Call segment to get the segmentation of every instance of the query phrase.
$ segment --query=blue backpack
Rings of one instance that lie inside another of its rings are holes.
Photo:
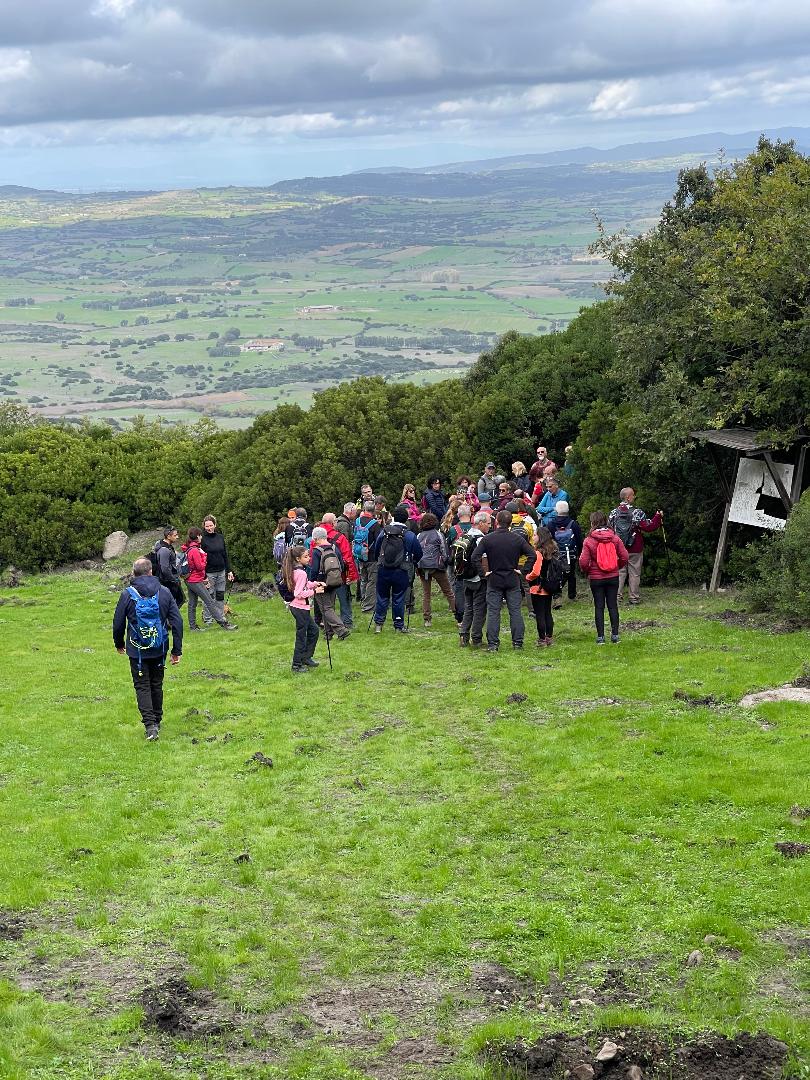
[[[371,530],[377,523],[377,517],[371,517],[369,521],[364,525],[356,524],[352,546],[353,555],[356,562],[369,562],[369,535]]]
[[[564,527],[559,527],[554,530],[554,539],[558,546],[561,557],[566,567],[570,567],[576,552],[576,542],[573,530],[570,524]]]
[[[130,623],[130,642],[138,651],[140,655],[143,651],[160,649],[167,641],[168,636],[166,628],[161,619],[159,605],[159,594],[143,598],[134,587],[130,586],[127,590],[135,602],[136,624]]]

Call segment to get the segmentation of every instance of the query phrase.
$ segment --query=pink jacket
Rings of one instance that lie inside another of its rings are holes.
[[[315,590],[307,575],[306,571],[301,567],[296,567],[293,572],[294,586],[294,599],[288,603],[290,607],[308,610],[310,606],[310,600],[315,594]]]

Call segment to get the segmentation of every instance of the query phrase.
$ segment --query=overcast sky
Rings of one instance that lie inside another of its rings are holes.
[[[336,173],[378,165],[415,165],[592,144],[598,146],[717,130],[732,132],[810,123],[810,2],[804,0],[354,0],[31,0],[0,0],[0,182],[67,188],[151,187],[270,183],[285,177]]]

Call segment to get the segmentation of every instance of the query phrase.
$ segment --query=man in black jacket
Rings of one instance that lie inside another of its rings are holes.
[[[177,558],[175,546],[179,537],[178,530],[172,526],[167,526],[163,531],[163,539],[156,544],[154,549],[157,565],[157,576],[160,583],[170,592],[179,608],[185,600],[177,568]]]
[[[129,656],[137,703],[144,724],[147,741],[158,740],[163,713],[163,683],[166,656],[169,648],[168,626],[172,632],[171,664],[178,664],[182,651],[183,625],[179,610],[171,593],[153,576],[150,560],[144,557],[134,562],[132,584],[120,594],[113,620],[113,642],[118,653]],[[157,611],[138,613],[139,601],[157,598]]]
[[[522,530],[511,532],[512,514],[505,510],[499,512],[496,518],[496,529],[481,540],[475,551],[474,560],[479,565],[487,583],[487,633],[488,651],[496,652],[499,647],[501,608],[505,599],[509,615],[511,635],[513,648],[523,649],[525,626],[521,611],[521,581],[518,566],[520,559],[524,556],[534,557],[536,553]]]

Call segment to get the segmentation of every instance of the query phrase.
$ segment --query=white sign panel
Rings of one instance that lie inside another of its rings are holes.
[[[729,514],[730,521],[771,530],[783,530],[786,522],[786,512],[776,487],[764,461],[760,459],[742,458],[739,463],[737,477]],[[774,467],[786,490],[790,492],[794,465],[775,462]]]

